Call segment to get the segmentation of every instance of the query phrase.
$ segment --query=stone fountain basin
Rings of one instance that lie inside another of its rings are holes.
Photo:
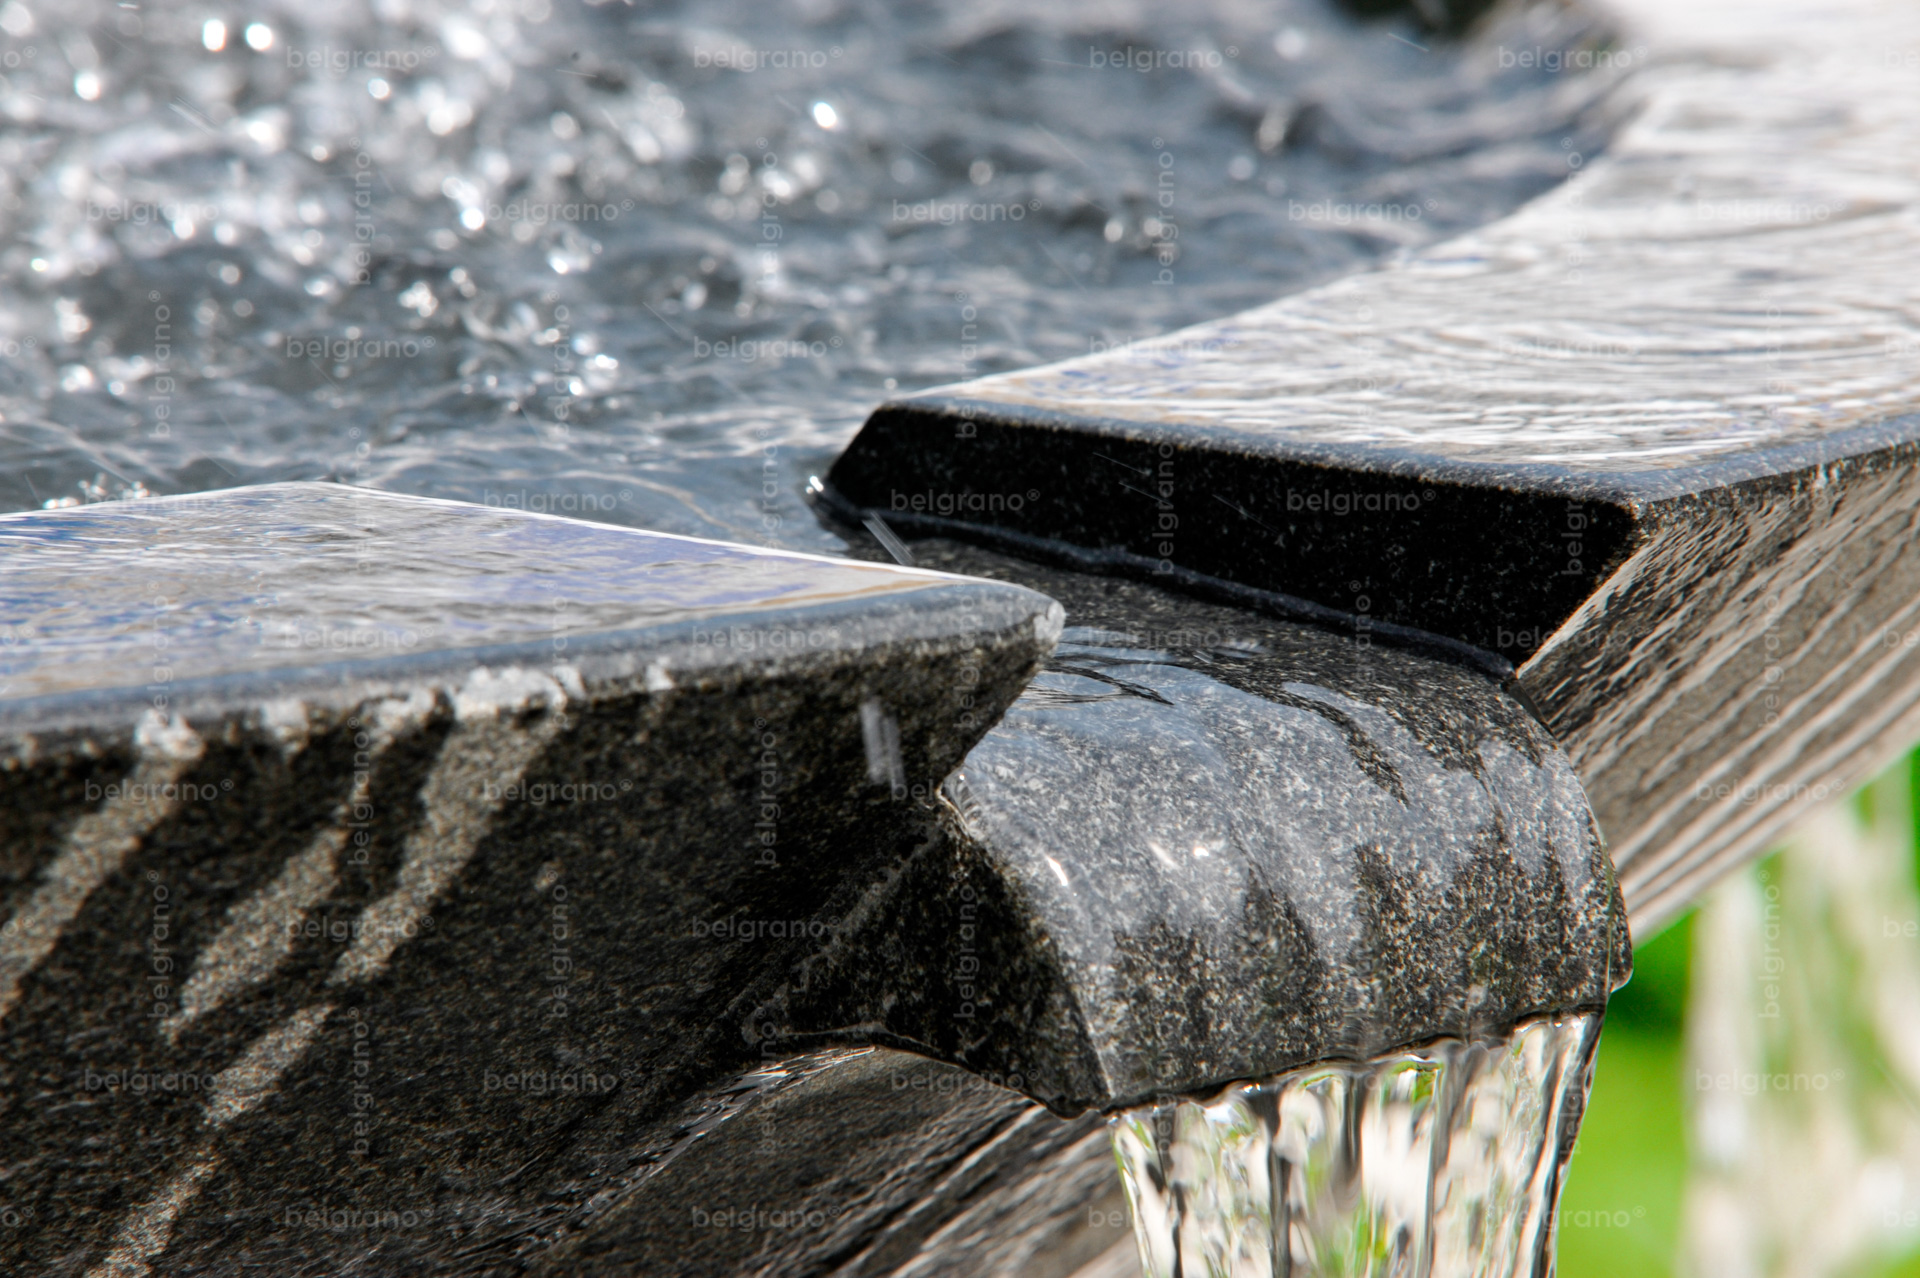
[[[1916,19],[1866,6],[1620,7],[1619,11],[1650,53],[1636,120],[1607,156],[1509,220],[1393,265],[1165,341],[887,404],[818,487],[828,517],[880,520],[895,548],[957,574],[787,555],[304,484],[0,520],[10,637],[0,712],[9,756],[0,1027],[15,1164],[0,1251],[27,1272],[237,1272],[249,1264],[348,1272],[1056,1272],[1122,1264],[1099,1110],[1603,1001],[1625,971],[1624,917],[1601,835],[1637,926],[1659,921],[1793,817],[1920,737],[1913,519],[1915,298]],[[1225,740],[1261,765],[1231,788],[1264,831],[1202,829],[1210,804],[1156,812],[1152,787]],[[1169,747],[1134,774],[1097,767],[1105,740]],[[1391,904],[1336,938],[1358,899]],[[1156,821],[1200,838],[1155,852]]]

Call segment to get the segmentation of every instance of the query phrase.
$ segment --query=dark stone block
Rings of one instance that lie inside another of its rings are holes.
[[[1067,1272],[1118,1240],[1088,1235],[1079,1213],[1118,1210],[1098,1116],[1062,1116],[1450,1035],[1492,1034],[1535,1012],[1598,1007],[1625,972],[1624,918],[1577,783],[1525,709],[1475,669],[1121,581],[1063,572],[943,542],[918,545],[927,563],[1057,592],[1073,613],[1072,641],[1028,684],[1061,625],[1059,604],[1020,585],[781,555],[327,487],[288,486],[200,499],[5,519],[9,607],[33,638],[10,666],[8,897],[3,1117],[21,1150],[7,1192],[30,1226],[0,1238],[11,1264],[80,1272],[106,1261],[159,1273],[825,1272]],[[760,1229],[758,1212],[795,1210],[804,1228]],[[747,1227],[714,1230],[712,1213],[745,1211]],[[833,1044],[827,1066],[779,1062]],[[868,1043],[917,1054],[845,1055]]]
[[[11,1272],[169,1272],[484,1273],[516,1269],[621,1184],[690,1094],[771,1054],[747,1018],[828,941],[873,879],[919,839],[929,794],[1028,679],[1058,633],[1058,605],[1019,588],[311,484],[0,519],[0,591],[10,635],[0,716],[8,823],[0,867],[0,1119],[9,1134],[0,1266]]]

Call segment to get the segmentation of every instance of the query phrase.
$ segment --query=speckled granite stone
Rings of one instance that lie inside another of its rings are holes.
[[[1015,587],[304,483],[0,518],[0,606],[10,643],[0,667],[0,790],[0,1124],[6,1129],[0,1268],[11,1273],[478,1273],[517,1268],[620,1179],[689,1094],[770,1054],[745,1018],[834,934],[871,879],[919,840],[928,796],[1033,673],[1059,630],[1056,604]]]
[[[924,565],[1001,581],[770,553],[323,485],[0,519],[0,595],[19,634],[6,669],[7,928],[0,940],[0,1106],[19,1150],[5,1190],[25,1226],[0,1237],[10,1263],[80,1273],[288,1273],[779,1272],[861,1257],[857,1272],[972,1272],[937,1240],[988,1228],[1028,1272],[1068,1272],[1099,1241],[1074,1222],[1114,1191],[1096,1169],[1097,1120],[1061,1116],[1449,1035],[1493,1034],[1533,1012],[1599,1007],[1626,971],[1623,913],[1577,782],[1540,727],[1480,670],[1114,579],[1063,572],[945,542],[917,543]],[[716,1124],[745,1105],[787,1134],[765,1147]],[[798,1195],[807,1229],[759,1229],[769,1195]],[[843,1053],[871,1043],[909,1051],[880,1072]],[[789,1058],[832,1046],[830,1078]],[[749,1226],[713,1232],[712,1213],[746,1209]]]
[[[776,1063],[704,1094],[686,1107],[676,1143],[664,1147],[623,1197],[541,1258],[531,1271],[542,1278],[616,1278],[660,1274],[723,1278],[833,1273],[844,1278],[1070,1278],[1094,1267],[1107,1278],[1139,1271],[1106,1121],[1095,1113],[1064,1120],[1023,1096],[951,1065],[894,1050],[834,1049]]]
[[[1443,1035],[1478,1037],[1540,1012],[1600,1008],[1629,970],[1625,911],[1580,786],[1565,757],[1519,702],[1472,668],[1180,596],[1146,584],[1050,569],[951,542],[918,541],[911,551],[920,564],[1030,584],[1065,604],[1068,624],[1053,660],[943,787],[943,804],[924,844],[875,889],[847,927],[760,1016],[785,1036],[855,1025],[861,1035],[956,1061],[1068,1112],[1184,1092],[1332,1057],[1359,1059]]]

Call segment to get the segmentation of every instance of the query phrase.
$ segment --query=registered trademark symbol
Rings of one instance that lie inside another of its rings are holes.
[[[148,300],[157,302],[160,298],[160,293],[157,291],[150,291]]]
[[[1030,201],[1030,208],[1037,211],[1041,206],[1041,201],[1036,198],[1031,200]]]
[[[1039,498],[1040,494],[1039,490],[1035,489],[1030,489],[1028,492],[1028,500],[1036,500]]]

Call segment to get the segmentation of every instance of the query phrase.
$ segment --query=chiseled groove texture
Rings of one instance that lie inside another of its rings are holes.
[[[162,1022],[162,1031],[174,1039],[198,1018],[216,1011],[235,995],[269,980],[295,950],[295,934],[311,908],[331,897],[339,882],[339,862],[359,814],[368,812],[375,765],[400,732],[419,727],[433,711],[436,699],[422,688],[407,696],[384,699],[362,707],[358,716],[351,790],[303,851],[290,858],[270,883],[229,909],[223,929],[195,956],[189,978],[181,990],[178,1011]],[[307,705],[296,701],[268,705],[259,716],[262,726],[282,737],[288,755],[304,748],[312,727]]]
[[[38,886],[15,908],[0,933],[0,1021],[20,998],[21,983],[54,950],[67,926],[73,922],[95,889],[117,872],[145,835],[177,809],[177,782],[202,752],[202,744],[183,721],[170,721],[149,710],[133,736],[139,757],[133,771],[110,787],[113,792],[101,807],[78,817],[67,834],[60,852],[45,868]]]
[[[1615,0],[1632,34],[1622,45],[1652,49],[1655,65],[1632,82],[1641,113],[1591,166],[1510,217],[1398,264],[1126,349],[966,383],[935,395],[1039,408],[1087,418],[1217,429],[1248,446],[1371,445],[1468,463],[1541,464],[1579,472],[1647,471],[1809,439],[1920,409],[1920,220],[1920,81],[1903,58],[1920,49],[1920,15],[1907,7],[1807,0],[1673,5],[1651,0]],[[1689,55],[1696,40],[1719,65]]]
[[[1520,674],[1585,778],[1638,929],[1666,918],[1716,875],[1765,843],[1808,804],[1843,793],[1920,735],[1920,480],[1909,454],[1829,466],[1825,472],[1730,489],[1655,511],[1665,526]]]
[[[204,1114],[206,1126],[217,1131],[272,1096],[282,1074],[299,1060],[332,1011],[332,1003],[306,1007],[254,1043],[239,1060],[215,1076]],[[131,1210],[125,1217],[106,1256],[88,1271],[88,1278],[142,1278],[150,1272],[150,1262],[167,1250],[178,1214],[190,1205],[223,1159],[208,1140],[157,1195]]]

